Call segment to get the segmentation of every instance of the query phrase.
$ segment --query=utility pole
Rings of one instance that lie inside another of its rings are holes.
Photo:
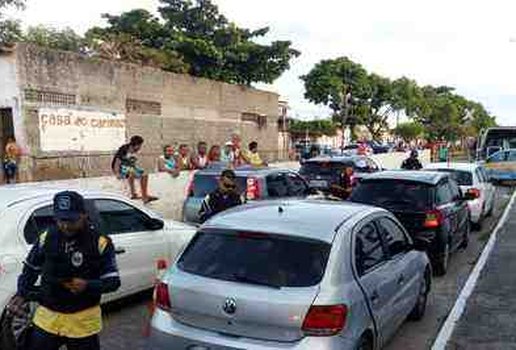
[[[352,95],[351,94],[351,89],[347,87],[345,87],[341,95],[341,109],[343,112],[341,116],[342,120],[341,122],[342,126],[342,132],[341,149],[343,152],[345,145],[345,139],[344,137],[345,133],[344,133],[346,126],[348,118],[349,110],[349,103],[351,99]]]

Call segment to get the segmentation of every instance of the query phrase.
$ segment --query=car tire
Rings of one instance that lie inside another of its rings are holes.
[[[468,247],[469,243],[470,236],[471,230],[471,223],[472,222],[468,221],[466,231],[464,235],[463,240],[459,248],[461,249],[465,249]],[[477,230],[480,231],[480,230],[482,226],[482,220],[478,220],[480,221],[475,225]]]
[[[448,239],[444,246],[442,252],[436,260],[434,269],[437,276],[442,276],[446,275],[448,268],[451,247]]]
[[[425,272],[423,280],[421,284],[416,304],[411,312],[408,317],[409,320],[414,321],[418,321],[422,320],[425,314],[427,306],[428,296],[430,289],[431,282],[430,281],[430,271],[428,268]]]
[[[485,215],[485,217],[492,217],[494,210],[494,198],[491,203],[491,206],[489,210]]]
[[[373,340],[371,336],[367,334],[363,334],[365,335],[362,335],[355,349],[358,350],[373,350],[374,348]]]

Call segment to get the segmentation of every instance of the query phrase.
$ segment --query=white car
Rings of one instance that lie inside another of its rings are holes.
[[[196,228],[173,220],[163,220],[156,214],[124,197],[104,192],[90,192],[78,190],[96,209],[101,232],[110,236],[114,244],[117,255],[117,261],[121,279],[121,287],[117,292],[104,296],[103,301],[110,301],[142,291],[153,287],[159,264],[161,269],[177,255],[195,234]],[[22,270],[24,259],[40,233],[45,231],[53,222],[53,211],[52,206],[53,196],[63,189],[35,186],[0,186],[0,314],[4,309],[6,304],[16,291],[17,278]]]
[[[426,170],[447,172],[452,174],[453,179],[459,184],[463,193],[470,192],[476,192],[479,198],[468,202],[472,223],[478,227],[480,227],[484,218],[492,214],[494,207],[496,188],[489,180],[484,168],[478,164],[472,163],[432,163],[425,166]]]

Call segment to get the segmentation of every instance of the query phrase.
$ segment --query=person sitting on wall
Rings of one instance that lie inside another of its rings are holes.
[[[18,170],[18,162],[20,153],[19,148],[14,137],[9,137],[7,140],[3,162],[4,178],[6,184],[13,184],[16,182],[16,178]]]
[[[207,151],[207,143],[203,141],[202,141],[198,143],[197,149],[197,153],[193,155],[191,159],[191,163],[192,169],[203,169],[207,167],[209,163]]]
[[[169,174],[175,178],[179,176],[180,172],[175,156],[175,151],[174,147],[170,145],[166,145],[163,150],[163,155],[159,157],[158,164],[158,168],[159,172],[165,172]]]
[[[148,174],[145,173],[144,169],[138,166],[137,161],[137,154],[140,150],[145,140],[140,136],[136,135],[131,138],[129,143],[124,145],[119,148],[114,157],[112,163],[112,170],[118,179],[124,179],[128,181],[131,194],[131,199],[140,199],[136,192],[135,185],[136,178],[140,181],[141,193],[141,198],[145,204],[156,200],[159,198],[149,195],[148,190]]]
[[[192,166],[190,157],[190,153],[189,146],[186,144],[181,144],[179,147],[179,154],[177,160],[180,171],[185,171],[192,170]]]
[[[248,159],[250,164],[254,167],[262,167],[267,166],[266,162],[263,161],[258,152],[258,144],[255,140],[249,144],[249,150],[247,154],[246,153],[246,158]]]
[[[213,145],[210,149],[209,153],[208,154],[208,160],[209,164],[211,164],[221,162],[221,149],[219,145]]]

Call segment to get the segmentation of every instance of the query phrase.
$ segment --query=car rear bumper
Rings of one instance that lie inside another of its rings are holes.
[[[483,214],[484,206],[484,201],[479,199],[471,201],[468,202],[468,206],[470,213],[470,221],[476,224],[481,220]]]
[[[296,342],[283,342],[263,341],[254,339],[239,337],[234,337],[213,332],[194,328],[180,323],[176,321],[167,313],[157,309],[152,320],[152,328],[147,349],[156,350],[168,349],[181,350],[241,350],[245,349],[262,350],[340,350],[355,349],[354,344],[349,340],[339,336],[331,337],[308,337]]]

